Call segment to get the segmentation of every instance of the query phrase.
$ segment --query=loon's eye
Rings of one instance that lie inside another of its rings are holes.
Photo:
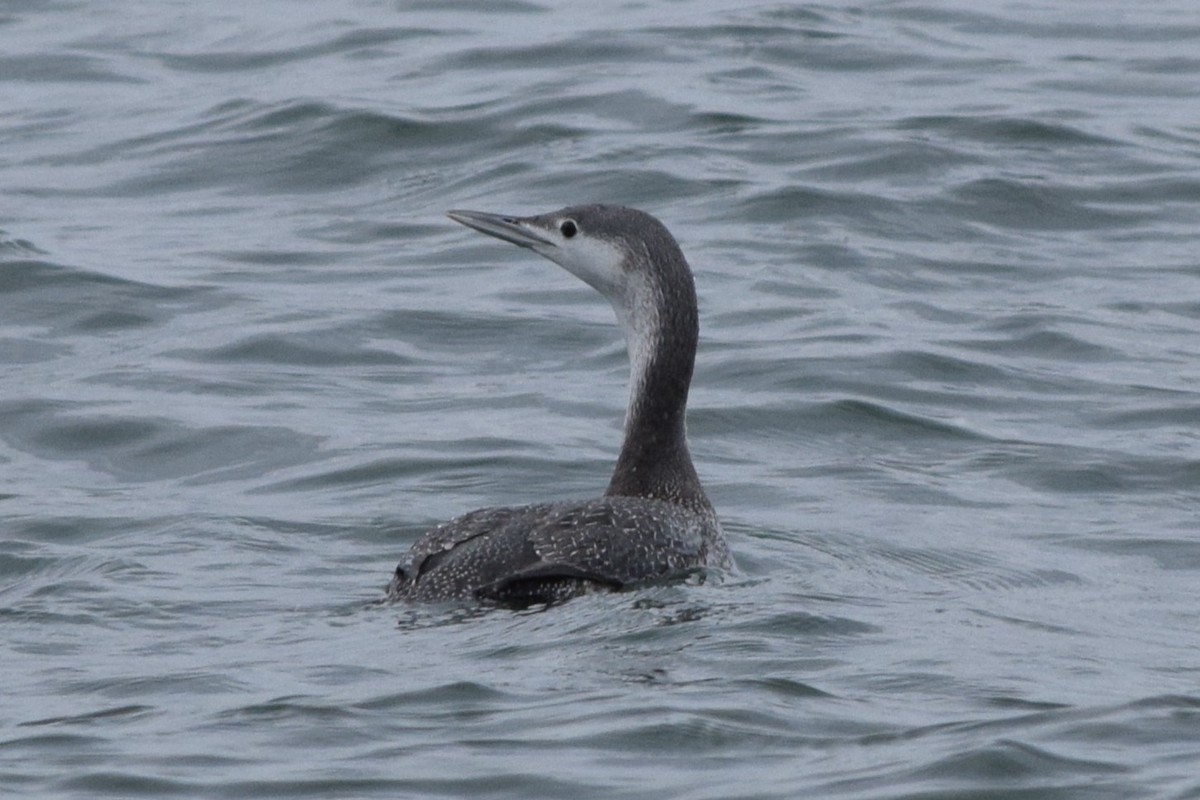
[[[577,225],[572,219],[566,219],[560,225],[560,231],[565,238],[572,238],[577,232]]]

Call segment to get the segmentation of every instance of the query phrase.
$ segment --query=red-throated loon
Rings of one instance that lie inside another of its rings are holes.
[[[698,338],[697,301],[692,273],[674,237],[660,221],[643,211],[620,206],[584,205],[526,218],[471,211],[449,211],[449,218],[481,232],[531,250],[561,266],[609,298],[624,334],[631,365],[631,384],[622,447],[606,492],[597,499],[481,509],[448,521],[422,536],[412,547],[407,561],[398,567],[388,591],[390,599],[406,601],[473,600],[515,606],[557,602],[596,588],[615,589],[680,578],[705,567],[729,568],[733,563],[717,517],[702,487],[687,448],[685,412]]]

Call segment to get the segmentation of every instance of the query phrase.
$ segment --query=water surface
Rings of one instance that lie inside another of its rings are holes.
[[[1200,545],[1195,534],[1200,493],[1199,19],[1190,2],[999,4],[979,12],[941,1],[732,7],[721,3],[81,3],[0,4],[0,617],[6,700],[0,713],[0,784],[6,797],[657,797],[1200,798]],[[618,444],[628,368],[607,304],[553,265],[448,222],[447,207],[531,214],[586,200],[638,205],[663,218],[697,272],[703,333],[688,425],[697,466],[724,521],[740,570],[723,581],[585,598],[541,613],[419,610],[373,605],[406,547],[431,524],[482,505],[595,495],[604,487]]]

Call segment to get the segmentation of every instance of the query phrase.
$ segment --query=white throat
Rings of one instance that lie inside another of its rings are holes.
[[[618,296],[609,297],[625,341],[630,365],[629,396],[625,422],[627,427],[636,402],[645,389],[646,379],[655,353],[661,345],[659,329],[660,325],[659,312],[649,281],[642,275],[630,275],[626,281],[625,292]]]

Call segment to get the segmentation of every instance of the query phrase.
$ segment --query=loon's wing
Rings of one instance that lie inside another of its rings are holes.
[[[705,561],[702,543],[703,521],[693,513],[672,504],[635,498],[603,498],[580,504],[564,504],[547,508],[535,527],[519,534],[521,552],[528,560],[492,580],[474,589],[475,597],[517,607],[559,602],[597,588],[618,589],[632,585],[677,577]]]
[[[447,521],[420,537],[410,550],[408,561],[398,567],[387,593],[394,599],[436,601],[472,598],[479,587],[488,585],[541,560],[526,536],[529,530],[555,508],[552,503],[524,506],[483,508]]]
[[[568,506],[530,532],[529,538],[545,570],[557,565],[565,573],[572,570],[599,582],[622,585],[665,578],[703,564],[703,519],[694,512],[674,504],[646,498],[606,497]]]

